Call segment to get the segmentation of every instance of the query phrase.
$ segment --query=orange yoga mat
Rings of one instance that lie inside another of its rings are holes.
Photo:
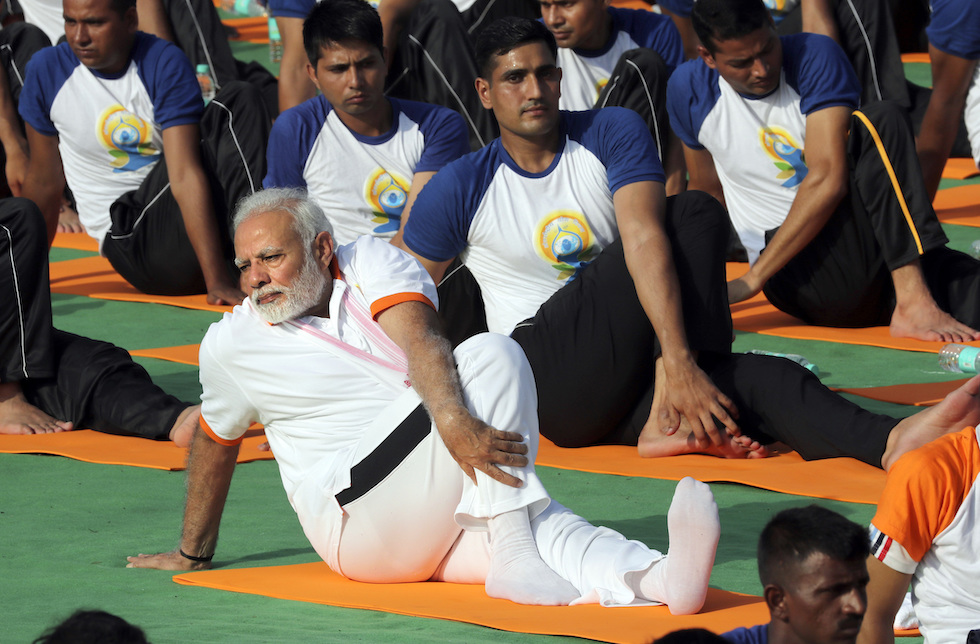
[[[199,365],[198,356],[200,348],[199,344],[186,345],[129,351],[132,356],[136,356],[160,359],[195,366]]]
[[[962,225],[974,227],[980,227],[980,184],[970,184],[947,189],[939,190],[933,204],[939,219],[942,223]]]
[[[69,432],[33,435],[0,435],[0,453],[21,454],[51,454],[91,463],[132,466],[173,471],[185,469],[187,449],[179,448],[169,441],[155,441],[137,437],[112,435],[90,430],[78,430]],[[239,452],[238,463],[273,459],[271,452],[262,452],[257,449],[258,444],[265,441],[264,435],[245,437]]]
[[[98,242],[86,233],[57,233],[53,242],[54,247],[98,252]]]
[[[55,293],[80,295],[106,300],[164,304],[179,307],[206,311],[223,312],[230,311],[232,307],[208,305],[204,295],[180,296],[168,296],[150,295],[139,292],[116,273],[106,258],[95,256],[50,263],[50,272],[51,291]]]
[[[921,63],[930,64],[930,59],[928,53],[924,52],[913,52],[909,53],[905,53],[901,54],[901,59],[903,63]]]
[[[949,158],[945,166],[942,175],[943,178],[963,180],[980,175],[980,169],[978,169],[975,161],[971,158]]]
[[[877,504],[884,486],[886,474],[881,470],[851,458],[839,458],[805,461],[796,453],[781,454],[762,459],[726,459],[703,455],[687,455],[656,458],[640,458],[635,447],[609,445],[579,448],[559,448],[546,439],[541,438],[536,465],[588,472],[669,480],[679,480],[688,475],[704,482],[730,482],[789,494],[859,503]]]
[[[857,345],[872,346],[920,352],[937,353],[945,343],[892,337],[887,327],[848,328],[821,327],[808,325],[800,320],[778,310],[768,302],[763,294],[760,293],[748,300],[732,305],[731,309],[734,326],[737,330],[794,339],[817,340]],[[748,263],[727,263],[727,279],[732,280],[744,274],[748,269]],[[973,345],[980,346],[977,341]]]
[[[606,608],[596,605],[561,607],[526,606],[488,597],[482,585],[469,585],[434,582],[395,584],[372,584],[350,581],[334,573],[322,562],[308,564],[195,572],[176,575],[173,580],[181,584],[343,607],[375,610],[405,615],[443,619],[475,624],[510,632],[571,636],[606,642],[627,643],[645,643],[675,630],[685,628],[706,628],[720,633],[741,626],[749,626],[769,621],[768,612],[762,598],[714,589],[710,589],[705,607],[700,614],[689,616],[671,616],[665,606]]]
[[[892,403],[919,406],[932,406],[943,400],[950,393],[967,382],[968,378],[956,380],[930,383],[904,384],[875,387],[853,388],[835,388],[835,391],[857,395],[876,400]]]

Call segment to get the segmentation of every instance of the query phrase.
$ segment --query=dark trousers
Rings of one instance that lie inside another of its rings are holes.
[[[699,363],[721,391],[733,399],[740,412],[739,425],[745,433],[762,442],[784,441],[809,459],[848,455],[879,467],[887,436],[897,420],[865,411],[828,390],[811,373],[791,361],[780,358],[730,353],[732,330],[725,283],[724,258],[728,230],[727,217],[720,204],[704,193],[690,192],[668,199],[666,227],[680,284],[685,328],[691,348],[699,352]],[[535,317],[519,325],[511,335],[524,349],[535,375],[541,433],[560,446],[575,447],[604,443],[635,445],[650,412],[654,385],[654,360],[661,350],[648,318],[638,300],[626,265],[620,241],[607,247],[580,275],[541,306]]]
[[[277,82],[275,77],[257,62],[245,63],[236,59],[231,50],[227,32],[211,0],[163,0],[164,9],[171,24],[175,42],[188,57],[195,68],[200,64],[208,64],[217,91],[232,81],[244,81],[254,85],[261,92],[262,100],[272,117],[278,114]]]
[[[631,109],[642,117],[654,139],[661,161],[665,160],[669,139],[670,127],[666,104],[666,86],[669,75],[666,63],[658,53],[649,48],[637,48],[623,53],[612,72],[596,103],[595,107],[619,106]]]
[[[919,258],[928,287],[939,306],[962,322],[975,327],[980,325],[980,261],[945,247],[947,239],[929,201],[918,164],[907,115],[895,103],[872,103],[853,115],[847,149],[851,173],[850,192],[815,239],[767,282],[763,290],[774,306],[811,324],[842,327],[888,325],[896,303],[890,271]]]
[[[48,274],[47,237],[41,213],[33,203],[24,199],[0,200],[0,295],[7,304],[0,308],[0,382],[19,382],[28,402],[56,418],[74,422],[76,426],[109,433],[135,435],[156,439],[167,439],[171,428],[179,415],[188,405],[165,393],[153,384],[145,370],[133,362],[127,352],[110,344],[55,330],[52,326]]]
[[[186,232],[178,203],[171,190],[165,157],[159,161],[137,190],[122,195],[110,208],[112,226],[104,241],[103,252],[120,275],[141,292],[165,295],[185,295],[205,292],[205,284],[197,258]],[[235,203],[260,189],[265,172],[265,149],[270,127],[270,121],[256,90],[246,83],[234,82],[226,85],[205,110],[201,122],[202,144],[202,163],[210,181],[213,206],[223,244],[223,250],[232,272],[233,247],[228,230]]]
[[[461,114],[468,125],[471,147],[475,151],[490,142],[500,134],[492,111],[483,108],[475,89],[474,81],[480,75],[476,65],[473,42],[480,29],[499,17],[511,15],[538,18],[540,14],[536,3],[525,0],[479,0],[462,15],[450,0],[421,0],[401,33],[389,73],[386,93],[391,96],[445,106]]]

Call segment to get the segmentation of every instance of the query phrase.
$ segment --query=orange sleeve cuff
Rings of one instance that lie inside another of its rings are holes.
[[[200,418],[200,426],[211,439],[217,443],[226,446],[234,446],[240,444],[244,439],[244,434],[239,438],[232,440],[223,439],[215,434],[202,415]]]
[[[371,305],[371,311],[372,317],[376,320],[379,315],[386,310],[398,304],[411,301],[418,301],[431,307],[435,310],[436,308],[430,300],[424,295],[420,293],[400,293],[387,296],[374,301]]]

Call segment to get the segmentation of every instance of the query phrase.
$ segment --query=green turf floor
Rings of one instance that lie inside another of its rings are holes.
[[[534,642],[543,644],[564,638],[505,633],[477,626],[370,611],[345,609],[176,585],[168,572],[125,569],[126,555],[168,550],[177,544],[183,500],[184,474],[120,466],[95,465],[50,456],[0,455],[0,643],[26,642],[79,607],[107,609],[144,627],[153,642]],[[238,467],[232,487],[215,561],[218,567],[248,567],[317,561],[286,501],[274,462],[257,462]],[[658,548],[666,544],[665,514],[674,483],[540,468],[541,477],[555,498],[591,520]],[[53,308],[57,327],[113,342],[130,349],[197,343],[218,315],[155,305],[99,301],[77,296],[53,295]],[[830,386],[868,386],[955,378],[938,370],[935,355],[738,333],[734,350],[762,349],[803,354],[820,367],[823,381]],[[721,512],[722,536],[711,584],[717,588],[758,594],[761,590],[755,572],[755,540],[764,522],[778,510],[815,501],[731,484],[712,484]],[[200,395],[196,368],[152,359],[139,359],[158,383],[172,393],[192,401]],[[872,517],[873,505],[818,501],[863,524]],[[964,250],[980,235],[980,229],[947,226],[953,247]],[[906,416],[913,408],[854,399],[875,410]],[[61,261],[90,254],[56,249],[52,261]],[[260,59],[266,50],[253,45],[247,57]],[[964,182],[944,182],[944,188]]]

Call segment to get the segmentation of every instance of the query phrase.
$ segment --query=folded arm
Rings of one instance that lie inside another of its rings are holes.
[[[53,241],[59,222],[59,217],[65,185],[62,161],[58,147],[58,137],[41,134],[28,124],[26,127],[28,144],[31,151],[27,174],[24,181],[22,196],[31,200],[40,208],[46,224],[49,244]]]

